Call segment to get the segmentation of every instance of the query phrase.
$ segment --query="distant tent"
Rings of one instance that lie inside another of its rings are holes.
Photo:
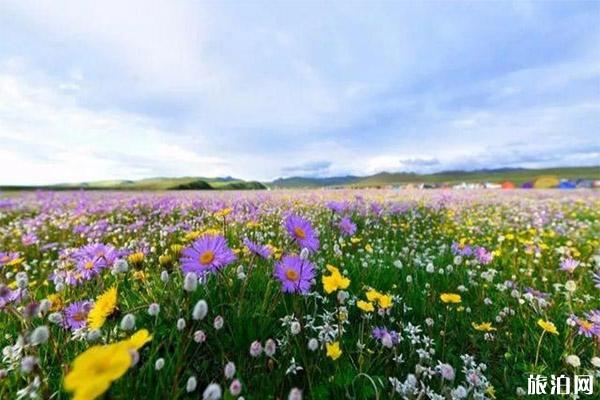
[[[526,182],[521,185],[521,188],[526,189],[532,189],[534,186],[533,182]]]
[[[557,187],[560,183],[559,179],[555,176],[541,176],[534,181],[534,188],[539,189],[545,189]]]
[[[568,180],[562,180],[559,184],[558,188],[561,189],[574,189],[576,188],[576,184],[575,183]]]
[[[515,183],[514,183],[510,181],[506,181],[501,184],[502,189],[515,189],[516,187]]]
[[[588,179],[581,179],[577,181],[577,183],[576,187],[579,188],[592,188],[592,181]]]

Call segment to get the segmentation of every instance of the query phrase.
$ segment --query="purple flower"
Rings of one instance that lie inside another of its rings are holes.
[[[454,369],[450,364],[442,363],[438,361],[438,365],[436,366],[436,370],[439,372],[443,379],[447,380],[448,381],[453,381],[455,377],[455,373]]]
[[[372,331],[372,337],[381,343],[384,344],[384,343],[394,345],[400,343],[400,337],[397,331],[391,331],[384,327],[375,327]]]
[[[261,257],[265,259],[268,259],[272,254],[272,250],[267,246],[260,245],[255,243],[251,241],[247,238],[245,238],[243,242],[250,252]]]
[[[13,290],[11,289],[7,286],[3,284],[0,284],[0,309],[3,309],[6,305],[11,303],[14,302],[19,299],[21,294],[20,290]]]
[[[288,232],[298,244],[301,248],[305,248],[313,252],[317,251],[319,247],[319,240],[309,221],[299,216],[291,214],[284,220],[284,226]]]
[[[338,227],[340,231],[343,236],[351,236],[355,233],[357,228],[356,226],[349,217],[343,217],[338,224]]]
[[[481,247],[477,247],[475,250],[475,256],[479,263],[485,265],[489,264],[492,260],[493,256],[491,252],[487,251],[485,248]]]
[[[599,289],[600,289],[600,274],[594,273],[592,273],[592,278],[595,284],[595,287]]]
[[[237,259],[232,250],[228,247],[226,239],[221,235],[204,234],[196,240],[188,247],[182,250],[182,256],[180,259],[182,269],[184,273],[195,272],[199,277],[208,272],[216,272]]]
[[[77,259],[76,269],[78,274],[78,277],[83,280],[88,280],[98,275],[101,271],[106,265],[104,260],[88,254],[87,254]]]
[[[305,294],[309,292],[312,285],[312,281],[315,276],[315,267],[310,261],[303,259],[299,256],[295,255],[286,255],[275,266],[274,276],[279,279],[282,285],[282,291],[286,293],[300,293]]]
[[[564,271],[569,273],[573,273],[573,272],[579,265],[579,261],[575,260],[571,258],[567,258],[561,262],[559,270]]]
[[[6,265],[15,260],[19,258],[19,253],[15,252],[0,252],[0,266],[2,266]]]
[[[87,324],[87,320],[88,314],[92,307],[93,303],[90,301],[85,300],[83,301],[79,301],[72,303],[67,307],[65,308],[64,313],[65,316],[64,321],[65,327],[74,330],[84,328]]]

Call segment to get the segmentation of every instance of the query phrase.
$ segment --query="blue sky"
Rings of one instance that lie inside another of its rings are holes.
[[[284,175],[326,176],[394,171],[430,172],[450,169],[600,165],[600,1],[532,2],[300,2],[64,1],[1,1],[0,6],[0,116],[0,184],[29,184],[123,178],[130,179],[157,176],[236,176],[242,178],[268,180]]]

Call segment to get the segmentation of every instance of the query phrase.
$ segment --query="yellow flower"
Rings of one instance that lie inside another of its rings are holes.
[[[55,312],[59,311],[64,307],[64,303],[62,298],[59,294],[53,293],[55,294],[49,294],[47,298],[50,302],[51,303],[50,307],[50,311]]]
[[[352,237],[350,240],[352,244],[356,244],[360,242],[362,239],[359,237]]]
[[[168,254],[162,254],[164,255],[160,255],[158,260],[160,265],[167,265],[171,263],[172,261],[172,257]]]
[[[391,307],[392,305],[392,298],[390,295],[386,294],[385,295],[381,294],[377,300],[379,305],[382,309],[386,309]]]
[[[331,274],[331,275],[322,277],[323,288],[327,294],[331,293],[339,289],[346,289],[350,283],[350,279],[342,276],[339,270],[335,267],[331,265],[327,265],[326,267]]]
[[[146,280],[146,276],[144,272],[145,271],[137,270],[139,271],[134,271],[133,275],[133,279],[137,280],[144,281]]]
[[[181,251],[183,249],[183,245],[179,244],[172,244],[170,247],[171,252],[175,255],[178,255]]]
[[[326,355],[335,361],[336,360],[342,355],[342,352],[339,345],[339,342],[334,342],[332,343],[326,343]]]
[[[116,288],[112,287],[99,296],[98,297],[93,307],[88,314],[88,324],[91,329],[99,329],[104,325],[106,318],[112,314],[116,308],[118,292]]]
[[[363,311],[366,312],[372,312],[374,311],[374,307],[372,303],[361,300],[360,300],[356,302],[357,307]]]
[[[479,324],[472,322],[472,325],[475,330],[480,331],[487,332],[496,331],[496,328],[493,328],[490,322],[483,322]]]
[[[145,256],[143,252],[137,252],[130,254],[128,257],[128,261],[132,264],[138,264],[142,262]]]
[[[539,319],[537,322],[538,326],[539,326],[546,332],[557,335],[559,334],[556,327],[553,322],[542,320],[544,319]]]
[[[147,343],[152,340],[152,337],[146,329],[141,329],[132,335],[129,339],[125,341],[129,348],[135,348],[133,349],[138,350],[142,347]]]
[[[366,244],[365,247],[365,251],[367,251],[369,253],[373,253],[373,249],[371,245],[370,244]]]
[[[124,375],[131,365],[132,360],[128,347],[119,342],[119,343],[101,346],[92,346],[84,352],[77,356],[73,363],[71,370],[66,376],[64,380],[64,386],[67,391],[74,392],[73,400],[89,400],[94,399],[100,396],[110,387],[111,383]]]
[[[376,301],[380,298],[381,294],[377,290],[371,289],[370,290],[366,292],[366,296],[369,301],[371,302]]]
[[[228,215],[232,212],[232,208],[224,208],[214,213],[215,217],[219,218],[224,217]]]
[[[440,298],[443,303],[452,303],[457,304],[461,302],[461,296],[457,294],[449,293],[444,293],[440,295]]]

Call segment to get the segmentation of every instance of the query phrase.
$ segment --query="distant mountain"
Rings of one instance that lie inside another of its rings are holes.
[[[342,176],[340,177],[319,178],[307,177],[299,177],[279,178],[267,184],[267,186],[274,188],[299,188],[335,186],[344,186],[353,184],[359,181],[362,178],[354,176]]]
[[[0,190],[35,190],[39,189],[54,190],[75,190],[79,189],[90,190],[254,190],[267,189],[262,183],[254,181],[245,181],[230,177],[220,178],[188,177],[175,178],[161,177],[136,180],[119,180],[70,183],[42,186],[0,186]]]
[[[380,187],[406,184],[410,183],[439,184],[445,183],[452,184],[463,182],[488,182],[499,183],[505,181],[512,181],[518,184],[534,180],[542,175],[551,175],[563,179],[600,179],[600,166],[591,167],[566,167],[541,169],[509,168],[486,169],[467,171],[458,170],[450,171],[445,171],[429,174],[420,174],[409,172],[399,172],[395,173],[383,172],[368,176],[359,177],[355,176],[319,178],[309,178],[297,177],[277,179],[265,185],[274,188],[308,188],[341,186],[362,187]]]

